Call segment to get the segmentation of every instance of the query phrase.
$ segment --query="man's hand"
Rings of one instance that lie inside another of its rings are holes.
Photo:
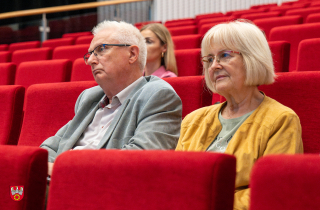
[[[52,174],[53,167],[54,163],[48,162],[48,175],[51,176]]]

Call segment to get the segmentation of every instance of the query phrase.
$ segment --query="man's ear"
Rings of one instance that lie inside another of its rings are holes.
[[[138,60],[139,53],[139,49],[138,46],[134,45],[130,46],[130,52],[129,59],[129,63],[132,64],[137,60]]]

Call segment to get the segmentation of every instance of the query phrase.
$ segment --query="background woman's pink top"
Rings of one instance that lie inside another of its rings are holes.
[[[174,73],[170,71],[167,71],[164,66],[160,66],[160,68],[155,71],[152,75],[156,76],[160,78],[175,77],[176,77],[178,76]]]

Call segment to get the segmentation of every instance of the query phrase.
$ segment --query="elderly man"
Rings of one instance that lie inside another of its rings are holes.
[[[90,45],[88,52],[84,57],[86,64],[90,65],[95,79],[99,86],[88,89],[82,92],[75,105],[75,116],[53,136],[44,141],[40,147],[47,149],[49,153],[49,175],[51,175],[54,159],[64,151],[82,149],[122,149],[126,150],[133,149],[174,149],[177,143],[180,128],[182,107],[180,99],[171,86],[163,80],[153,76],[143,77],[142,74],[146,61],[147,54],[145,41],[139,30],[130,24],[124,22],[104,21],[96,26],[93,30],[94,37]]]

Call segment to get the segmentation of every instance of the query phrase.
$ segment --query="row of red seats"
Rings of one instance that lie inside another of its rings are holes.
[[[75,102],[79,94],[85,89],[97,84],[93,81],[79,82],[40,84],[30,86],[26,92],[25,100],[23,100],[24,90],[23,86],[0,86],[2,98],[0,105],[1,105],[2,119],[10,119],[1,121],[6,124],[0,126],[3,130],[0,134],[0,144],[12,144],[38,146],[47,138],[55,134],[57,130],[69,121],[73,116],[73,110]],[[304,151],[307,153],[320,153],[320,133],[318,127],[320,120],[320,112],[317,111],[319,98],[320,84],[320,72],[314,72],[299,72],[279,73],[275,83],[271,85],[263,86],[259,87],[266,95],[293,109],[299,117],[302,125],[302,137],[304,145]],[[192,77],[185,77],[167,78],[166,81],[170,83],[182,100],[183,108],[183,117],[194,110],[223,100],[216,94],[211,95],[204,87],[203,76],[194,76]],[[23,106],[25,106],[25,110],[20,138],[19,132]]]
[[[230,155],[217,153],[192,152],[154,151],[145,151],[89,150],[83,151],[69,151],[64,153],[57,158],[51,178],[47,209],[52,210],[67,209],[71,210],[88,209],[165,209],[171,210],[182,209],[188,209],[233,210],[233,202],[236,167],[236,158]],[[318,190],[320,186],[318,179],[320,172],[320,155],[274,155],[260,158],[252,169],[250,180],[250,210],[281,210],[285,209],[296,210],[311,210],[318,209],[320,202]],[[1,170],[0,181],[0,200],[2,209],[42,210],[44,205],[46,186],[47,164],[47,150],[33,147],[0,146],[0,166]],[[16,189],[23,190],[20,195],[14,194]]]

